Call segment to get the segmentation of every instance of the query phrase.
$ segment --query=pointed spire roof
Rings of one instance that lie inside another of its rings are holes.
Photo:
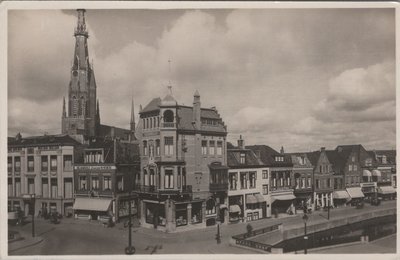
[[[130,123],[131,129],[129,130],[134,131],[135,131],[135,119],[134,104],[134,100],[132,96],[131,112],[131,118]]]
[[[65,96],[63,98],[63,104],[62,117],[66,117],[66,109]]]
[[[200,97],[200,95],[197,89],[194,94],[194,97]]]

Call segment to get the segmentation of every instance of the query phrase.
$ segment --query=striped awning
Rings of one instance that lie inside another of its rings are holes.
[[[381,177],[379,176],[381,176],[381,172],[380,171],[375,169],[375,170],[372,171],[372,175],[375,176]]]
[[[256,197],[252,194],[247,194],[246,197],[246,203],[249,204],[254,204],[258,203]]]
[[[366,177],[371,177],[372,175],[372,173],[368,170],[364,169],[366,170],[363,170],[363,176]]]
[[[259,193],[257,193],[253,196],[255,196],[258,203],[260,203],[265,202],[265,201],[264,197]]]
[[[241,212],[240,206],[238,205],[230,205],[229,208],[229,212],[232,213],[236,213]]]
[[[336,199],[350,199],[350,195],[346,192],[348,191],[342,190],[338,190],[340,191],[334,191],[333,194],[333,198]]]
[[[364,195],[362,191],[361,192],[361,187],[352,187],[350,188],[346,188],[347,193],[349,194],[352,199],[355,198],[364,198]]]
[[[383,194],[391,194],[396,193],[396,189],[394,187],[390,186],[383,186],[378,188],[378,193]]]
[[[110,206],[112,199],[108,199],[88,198],[76,198],[73,207],[74,210],[80,210],[97,211],[101,211],[103,212],[108,210]]]

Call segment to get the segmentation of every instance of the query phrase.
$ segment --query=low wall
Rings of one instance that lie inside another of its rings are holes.
[[[382,210],[370,212],[366,212],[359,215],[354,216],[350,216],[345,218],[334,220],[330,220],[326,222],[322,223],[313,224],[307,225],[307,233],[314,233],[320,231],[350,224],[373,218],[385,216],[394,215],[396,214],[396,209],[386,209]],[[283,229],[282,240],[285,240],[305,235],[304,234],[304,226],[299,227],[295,228],[285,229],[285,227],[283,224]]]

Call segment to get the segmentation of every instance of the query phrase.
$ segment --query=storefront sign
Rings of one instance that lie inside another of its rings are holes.
[[[86,171],[91,170],[89,171],[95,170],[93,171],[100,170],[100,171],[115,170],[116,168],[116,166],[112,165],[105,166],[101,166],[95,165],[97,166],[74,166],[74,169],[77,170],[82,171]]]

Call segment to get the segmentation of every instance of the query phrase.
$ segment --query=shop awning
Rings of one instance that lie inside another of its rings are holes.
[[[220,206],[220,209],[224,209],[227,208],[227,205],[223,204],[220,204],[219,208]]]
[[[344,190],[339,190],[341,191],[334,191],[333,194],[333,198],[336,199],[350,199],[350,195]]]
[[[238,205],[230,205],[229,208],[229,212],[234,213],[242,212],[241,211],[240,206]]]
[[[349,194],[351,198],[363,198],[364,196],[363,192],[361,191],[361,187],[353,187],[349,188],[346,188],[347,193]]]
[[[284,195],[275,195],[271,196],[273,197],[273,200],[292,200],[297,198],[292,194],[286,194]]]
[[[246,197],[246,203],[249,204],[254,204],[258,203],[256,198],[255,196],[251,194],[247,194]]]
[[[253,196],[255,196],[258,203],[260,203],[265,202],[265,201],[264,197],[259,193],[257,193]]]
[[[372,175],[375,176],[380,177],[381,176],[381,172],[380,171],[375,169],[375,170],[372,171]]]
[[[106,211],[109,209],[112,199],[107,199],[89,198],[76,198],[73,207],[74,210],[102,211]]]
[[[378,193],[383,194],[391,194],[396,193],[396,189],[394,187],[390,186],[383,186],[378,188]]]
[[[372,173],[368,170],[364,169],[366,170],[363,170],[363,176],[366,177],[371,177],[372,175]]]

